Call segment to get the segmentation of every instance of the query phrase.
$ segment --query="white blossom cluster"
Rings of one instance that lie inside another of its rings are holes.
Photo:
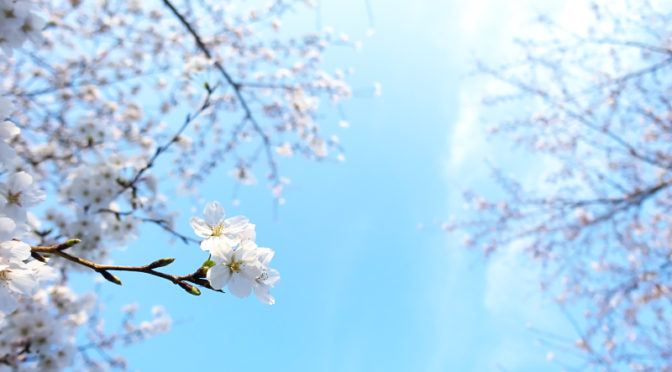
[[[61,189],[61,194],[62,198],[71,200],[78,204],[87,208],[95,210],[108,207],[111,201],[115,199],[121,192],[123,188],[115,181],[119,176],[120,167],[106,162],[99,164],[84,164],[73,170],[68,177],[69,182]]]
[[[45,194],[34,181],[31,175],[23,171],[17,172],[6,171],[0,174],[0,318],[4,315],[15,311],[19,300],[25,296],[32,296],[41,282],[55,277],[52,269],[39,262],[30,260],[31,254],[31,247],[24,242],[11,240],[24,237],[31,228],[29,208],[36,205],[45,199]],[[0,168],[6,169],[7,164],[16,160],[18,156],[10,144],[13,138],[19,135],[20,131],[16,125],[7,119],[12,109],[11,104],[8,100],[0,98],[0,120],[3,120],[0,129],[0,151],[3,155],[0,159]]]
[[[96,298],[91,294],[77,296],[66,285],[46,286],[59,277],[55,269],[61,261],[52,261],[50,266],[31,258],[31,246],[21,240],[32,238],[31,233],[41,225],[28,210],[46,199],[46,194],[38,185],[39,176],[19,169],[30,169],[14,147],[20,141],[21,129],[9,119],[13,116],[14,107],[8,99],[0,97],[0,371],[60,371],[75,364],[85,366],[85,370],[104,370],[124,364],[119,357],[112,362],[85,358],[77,343],[81,328],[92,320],[92,313]],[[87,215],[83,209],[115,207],[112,202],[122,189],[114,180],[121,166],[117,160],[107,164],[82,166],[70,174],[71,182],[62,189],[62,198],[80,205],[75,219],[51,207],[46,214],[45,220],[55,225],[63,236],[79,238],[83,241],[71,250],[80,257],[99,262],[108,262],[108,251],[100,248],[113,241],[122,242],[130,241],[137,237],[139,220],[132,215],[117,219],[111,213]],[[135,325],[128,320],[124,325],[124,343],[132,343],[169,330],[172,321],[164,311],[154,314],[156,319]],[[120,335],[107,335],[102,329],[88,335],[89,344],[96,348],[110,348]],[[69,269],[81,269],[81,266],[71,265]]]
[[[329,71],[323,67],[323,53],[332,46],[359,46],[328,30],[297,35],[292,31],[284,32],[281,19],[286,12],[308,4],[303,0],[274,0],[258,8],[244,1],[154,2],[115,0],[84,2],[76,0],[0,0],[0,177],[0,372],[75,369],[94,371],[125,366],[121,359],[101,360],[87,354],[81,338],[93,349],[110,349],[118,342],[134,342],[169,329],[172,321],[162,308],[153,309],[154,319],[137,325],[131,321],[136,308],[125,308],[128,317],[121,335],[109,335],[96,319],[97,298],[73,294],[67,286],[70,271],[96,272],[116,285],[122,280],[100,267],[111,263],[111,250],[125,248],[139,237],[141,225],[162,229],[171,240],[199,244],[209,258],[190,275],[171,276],[173,282],[195,296],[203,289],[225,290],[238,298],[254,294],[267,305],[275,302],[269,291],[279,282],[279,272],[269,267],[274,251],[256,245],[255,226],[245,217],[226,218],[222,206],[217,201],[206,205],[203,218],[191,218],[191,225],[202,241],[181,234],[175,196],[197,194],[199,183],[214,173],[229,174],[241,185],[266,184],[279,205],[284,202],[283,191],[290,180],[280,173],[278,157],[302,156],[314,160],[342,157],[337,135],[324,134],[327,129],[317,120],[325,102],[337,107],[353,95],[346,81],[351,69]],[[65,247],[61,256],[43,251],[69,241],[78,243]],[[156,260],[152,269],[169,276],[162,268],[174,258]]]
[[[11,56],[13,49],[21,46],[26,40],[37,41],[41,38],[41,31],[45,24],[45,20],[36,14],[33,2],[29,0],[0,0],[0,49],[6,54]]]
[[[91,321],[96,298],[92,293],[77,297],[68,287],[60,285],[46,286],[59,276],[52,266],[31,258],[31,246],[17,239],[30,238],[30,231],[37,226],[29,209],[45,199],[45,193],[39,189],[32,176],[24,171],[14,172],[6,165],[21,162],[20,157],[12,147],[12,142],[20,133],[19,128],[9,120],[12,108],[8,100],[0,98],[1,139],[0,146],[2,171],[0,178],[0,371],[60,371],[75,364],[85,366],[85,370],[106,370],[110,367],[117,367],[121,362],[116,358],[114,363],[87,358],[78,348],[77,341],[82,327]],[[104,236],[100,231],[95,239],[97,227],[103,226],[110,230],[110,236],[118,236],[118,240],[124,240],[134,236],[138,224],[132,216],[122,221],[107,215],[98,218],[107,219],[106,223],[97,224],[82,214],[79,221],[68,222],[62,214],[51,211],[55,224],[63,224],[62,232],[68,236],[91,237],[91,247]],[[134,342],[168,330],[171,323],[170,317],[163,312],[153,320],[143,322],[137,327],[126,321],[124,342]],[[100,330],[88,336],[89,345],[98,348],[107,348],[113,346],[111,336]],[[105,250],[93,250],[101,253]]]
[[[95,302],[95,298],[90,295],[78,297],[69,288],[62,286],[53,286],[43,290],[39,290],[34,296],[21,300],[19,306],[15,311],[7,315],[4,322],[0,323],[0,358],[8,370],[21,364],[22,370],[60,371],[71,365],[73,358],[77,352],[75,341],[78,328],[88,320],[88,314],[91,310]]]
[[[78,139],[85,144],[102,143],[116,139],[112,132],[114,128],[109,126],[108,124],[98,118],[91,112],[81,116],[73,128],[73,138]]]
[[[280,281],[279,273],[275,270],[268,267],[274,253],[271,249],[259,247],[254,241],[256,237],[255,225],[250,223],[247,218],[240,216],[225,219],[225,212],[220,203],[215,201],[207,204],[204,209],[204,219],[196,217],[191,217],[191,225],[197,235],[206,239],[201,242],[201,248],[210,253],[212,263],[207,272],[207,279],[212,287],[219,290],[226,286],[234,296],[242,298],[249,296],[253,290],[259,300],[268,304],[274,304],[275,300],[270,294],[270,290]]]
[[[92,292],[77,296],[68,286],[54,285],[39,290],[32,296],[23,298],[19,301],[16,310],[4,316],[0,322],[0,371],[38,371],[42,372],[61,371],[78,364],[82,371],[103,371],[113,368],[123,367],[126,363],[122,357],[111,357],[106,360],[96,360],[88,354],[95,349],[104,350],[110,349],[117,341],[128,344],[140,341],[157,334],[169,331],[173,321],[160,306],[152,310],[153,319],[143,321],[138,324],[133,323],[137,306],[123,309],[126,315],[120,332],[108,334],[103,331],[104,323],[98,316],[97,296]],[[77,343],[81,327],[87,325],[91,328],[86,337],[87,343],[82,346]]]

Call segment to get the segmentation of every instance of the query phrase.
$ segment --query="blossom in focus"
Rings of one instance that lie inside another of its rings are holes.
[[[241,216],[237,216],[225,219],[225,211],[219,202],[214,201],[207,204],[203,210],[204,219],[196,217],[191,218],[190,223],[196,234],[197,235],[206,239],[201,244],[202,250],[211,251],[220,245],[220,241],[232,248],[239,243],[243,234],[250,229],[254,230],[254,225],[251,225],[246,217]]]
[[[233,295],[240,298],[249,296],[256,280],[262,274],[263,269],[258,259],[257,252],[257,245],[251,241],[247,240],[242,242],[237,249],[233,249],[221,241],[211,249],[211,260],[215,262],[215,266],[211,267],[208,271],[206,277],[214,289],[222,289],[225,285]]]

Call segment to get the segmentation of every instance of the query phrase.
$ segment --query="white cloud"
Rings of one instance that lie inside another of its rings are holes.
[[[534,348],[532,335],[524,333],[524,323],[529,322],[552,331],[558,330],[553,324],[565,324],[566,320],[559,315],[550,301],[538,289],[539,271],[518,246],[512,246],[491,258],[487,265],[483,293],[483,305],[496,325],[493,334],[504,335],[497,346],[488,351],[483,363],[493,366],[500,362],[509,370],[518,370],[544,359],[545,350]],[[460,43],[464,72],[471,72],[470,59],[471,52],[493,64],[504,63],[518,57],[514,54],[513,41],[516,36],[529,36],[529,27],[541,10],[574,32],[579,32],[588,27],[590,18],[588,2],[580,0],[556,0],[543,2],[536,0],[475,0],[460,4],[458,19],[461,35]],[[507,154],[505,147],[495,145],[487,140],[486,127],[488,123],[483,121],[480,104],[476,100],[487,90],[501,90],[501,84],[485,83],[475,79],[465,79],[459,88],[459,113],[447,140],[449,145],[446,155],[447,180],[460,179],[463,186],[469,188],[487,179],[487,169],[482,159],[495,159]],[[527,168],[539,169],[551,165],[548,159],[540,158],[538,164],[528,164]],[[457,192],[450,205],[460,205]],[[535,178],[534,183],[540,182],[537,175],[526,175]]]
[[[475,160],[482,160],[488,149],[485,140],[485,132],[479,121],[479,115],[480,107],[477,102],[470,102],[468,94],[463,90],[460,95],[460,99],[459,104],[460,110],[457,122],[453,125],[453,129],[449,141],[449,149],[450,153],[448,157],[449,163],[449,172],[454,171],[458,171],[468,162]]]

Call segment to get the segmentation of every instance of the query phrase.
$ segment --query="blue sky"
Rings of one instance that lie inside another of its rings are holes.
[[[364,42],[362,51],[341,50],[327,56],[329,65],[356,68],[352,87],[363,94],[346,104],[343,111],[352,127],[345,129],[337,127],[338,116],[325,112],[322,125],[339,135],[346,150],[346,163],[291,161],[281,162],[281,171],[293,180],[286,194],[287,202],[274,218],[272,199],[264,184],[238,190],[239,206],[232,205],[233,181],[223,172],[206,183],[200,192],[205,201],[220,200],[230,216],[244,214],[257,225],[257,243],[277,251],[272,265],[281,272],[281,282],[272,292],[278,303],[269,307],[253,297],[244,300],[211,292],[195,298],[163,281],[130,273],[122,276],[123,288],[103,284],[102,295],[108,305],[107,325],[113,329],[121,305],[138,301],[140,315],[147,314],[153,304],[163,304],[176,322],[171,332],[123,350],[133,369],[143,371],[208,369],[212,370],[265,371],[555,371],[561,368],[546,359],[547,349],[535,344],[535,335],[524,327],[527,322],[558,332],[568,325],[549,302],[535,293],[534,270],[524,266],[513,248],[484,263],[477,252],[462,250],[458,236],[446,235],[435,223],[462,212],[461,191],[469,186],[488,184],[486,158],[500,156],[504,148],[485,139],[474,94],[485,87],[464,78],[472,50],[494,60],[508,56],[506,44],[532,14],[532,1],[509,2],[482,0],[469,3],[448,1],[372,0],[375,34],[366,38],[369,22],[363,0],[321,0],[321,22]],[[115,257],[118,263],[131,264],[161,257],[179,257],[171,269],[188,271],[204,259],[198,247],[166,244],[164,235],[148,226],[142,239]],[[184,212],[178,221],[181,231],[189,231],[190,204],[180,199]],[[384,95],[374,100],[367,95],[373,82],[381,82]],[[568,13],[566,6],[544,5],[561,17]],[[314,14],[305,17],[304,22],[315,22]]]

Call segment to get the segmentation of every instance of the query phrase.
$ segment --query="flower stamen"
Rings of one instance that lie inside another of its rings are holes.
[[[21,191],[14,193],[11,192],[13,191],[8,191],[8,197],[7,197],[9,204],[15,204],[19,206],[20,207],[22,206],[20,201]]]
[[[234,261],[227,265],[232,272],[236,273],[240,273],[242,270],[241,266],[243,262],[241,261]]]
[[[219,236],[223,234],[225,229],[224,225],[220,224],[219,225],[211,226],[212,232],[211,236]]]
[[[9,274],[11,271],[10,269],[6,269],[4,270],[0,270],[0,280],[9,280]]]

